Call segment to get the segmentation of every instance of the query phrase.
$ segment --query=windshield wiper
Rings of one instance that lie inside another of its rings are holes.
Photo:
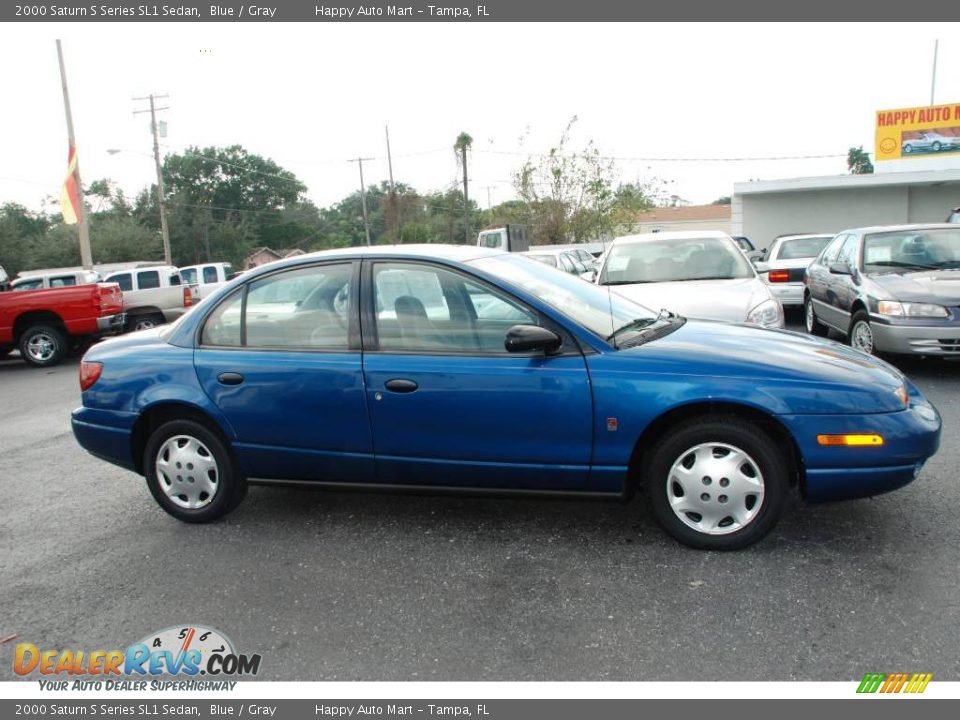
[[[928,265],[916,263],[910,263],[890,260],[892,261],[878,261],[868,263],[871,265],[885,267],[892,267],[902,269],[927,270],[934,270],[938,269],[937,266]]]
[[[663,308],[655,318],[640,318],[632,320],[619,328],[606,338],[609,341],[615,340],[620,334],[629,331],[638,331],[647,329],[656,324],[661,323],[668,323],[683,322],[686,318]]]
[[[627,285],[638,284],[645,284],[650,283],[656,281],[642,280],[620,280],[616,281],[605,281],[599,284],[605,286]]]

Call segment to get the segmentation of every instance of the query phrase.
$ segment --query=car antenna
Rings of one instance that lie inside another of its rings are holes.
[[[608,301],[608,305],[611,327],[611,340],[615,350],[618,350],[615,324],[613,315],[612,302],[611,287],[608,283],[607,287]],[[605,269],[608,261],[607,254],[608,253],[606,236],[602,236],[601,240],[603,247],[603,252],[601,256],[602,262],[600,267],[597,271],[597,282],[600,278],[599,272]]]

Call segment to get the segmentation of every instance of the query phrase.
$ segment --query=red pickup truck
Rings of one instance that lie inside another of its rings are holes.
[[[0,292],[0,358],[18,347],[24,360],[35,366],[49,366],[58,363],[72,349],[100,336],[121,332],[124,322],[122,291],[117,283],[102,283],[58,288],[27,291]]]

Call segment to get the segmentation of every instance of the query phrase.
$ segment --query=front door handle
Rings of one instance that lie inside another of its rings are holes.
[[[390,379],[385,384],[385,388],[391,392],[400,393],[410,393],[416,391],[418,388],[418,384],[412,380],[406,379]]]
[[[238,385],[244,382],[244,376],[235,372],[222,372],[217,377],[218,382],[224,385]]]

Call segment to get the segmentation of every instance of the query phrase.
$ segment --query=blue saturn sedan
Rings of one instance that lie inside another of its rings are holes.
[[[938,447],[941,424],[937,411],[905,377],[887,363],[833,342],[784,331],[687,319],[666,311],[654,312],[621,296],[519,255],[476,248],[432,245],[364,248],[321,252],[259,267],[225,286],[172,325],[111,339],[90,349],[80,365],[83,406],[72,415],[77,441],[94,455],[145,476],[150,493],[165,511],[184,522],[206,522],[224,516],[242,501],[249,483],[286,483],[627,497],[643,486],[659,522],[676,540],[703,549],[736,549],[762,538],[778,520],[789,492],[798,491],[812,501],[873,496],[908,484]]]

